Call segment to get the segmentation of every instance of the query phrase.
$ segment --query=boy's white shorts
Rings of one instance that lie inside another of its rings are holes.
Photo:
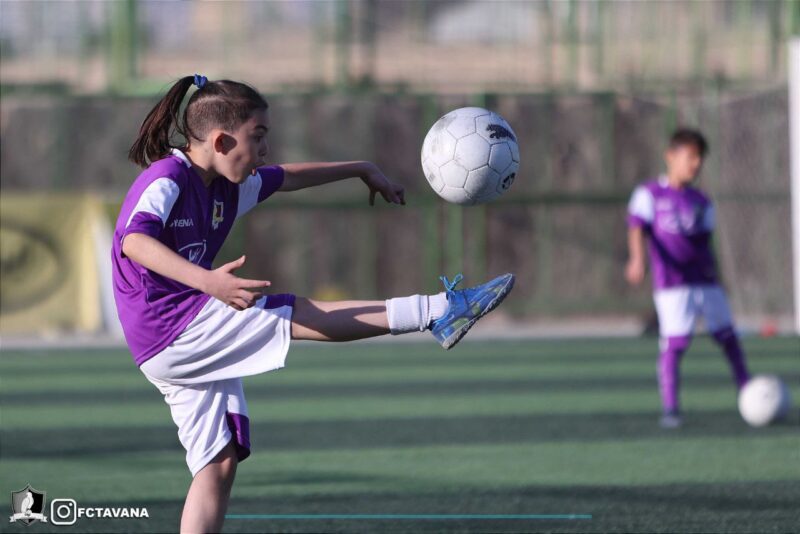
[[[724,291],[719,285],[689,285],[656,290],[654,294],[654,301],[658,316],[661,337],[675,337],[692,335],[699,315],[703,317],[707,330],[712,333],[732,325],[732,317]]]
[[[253,307],[239,312],[213,297],[172,344],[140,366],[141,371],[163,394],[178,428],[179,439],[187,452],[186,461],[193,476],[212,460],[233,438],[239,460],[243,460],[250,454],[248,410],[242,386],[242,377],[279,369],[284,366],[291,338],[291,319],[295,298],[293,294],[263,296]]]

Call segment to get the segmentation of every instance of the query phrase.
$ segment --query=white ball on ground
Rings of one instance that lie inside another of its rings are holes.
[[[774,375],[756,375],[749,380],[739,393],[738,400],[739,411],[745,422],[754,427],[762,427],[784,418],[789,411],[791,403],[790,393],[787,387],[779,377]]]

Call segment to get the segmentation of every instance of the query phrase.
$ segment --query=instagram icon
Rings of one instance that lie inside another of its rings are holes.
[[[51,522],[55,525],[72,525],[76,523],[77,517],[77,504],[75,500],[71,499],[53,499],[51,502]]]

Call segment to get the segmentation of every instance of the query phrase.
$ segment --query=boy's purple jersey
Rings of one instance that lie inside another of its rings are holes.
[[[283,169],[278,166],[260,168],[239,185],[219,176],[207,189],[183,152],[174,149],[172,155],[154,162],[138,176],[127,194],[115,227],[112,258],[114,294],[118,313],[128,345],[138,366],[173,342],[211,297],[197,290],[149,270],[125,256],[122,251],[123,240],[128,234],[139,233],[153,237],[189,261],[206,269],[212,269],[212,262],[219,251],[235,220],[276,191],[283,183]]]
[[[689,186],[679,190],[668,186],[666,176],[644,183],[635,189],[628,205],[628,225],[642,227],[649,238],[648,244],[654,288],[661,289],[684,285],[717,283],[716,265],[711,248],[711,235],[714,225],[714,210],[710,200],[698,189]]]

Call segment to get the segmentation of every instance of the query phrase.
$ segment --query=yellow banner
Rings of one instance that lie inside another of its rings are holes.
[[[103,325],[101,298],[98,240],[98,224],[105,216],[102,203],[91,195],[2,193],[0,195],[0,334],[90,333],[99,331]]]

